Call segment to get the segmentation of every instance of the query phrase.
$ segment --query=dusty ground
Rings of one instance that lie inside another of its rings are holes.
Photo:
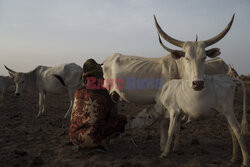
[[[172,152],[167,159],[160,159],[159,135],[157,124],[150,128],[142,130],[134,130],[128,131],[126,135],[114,142],[109,152],[105,153],[98,152],[95,150],[79,150],[74,146],[69,143],[68,132],[69,120],[64,120],[63,117],[69,104],[67,94],[57,95],[49,95],[47,102],[48,102],[47,115],[35,120],[35,117],[38,111],[38,94],[34,93],[26,92],[20,97],[14,97],[14,88],[10,88],[5,99],[6,108],[0,108],[0,166],[4,167],[45,166],[68,166],[72,167],[103,166],[117,166],[121,167],[138,166],[146,166],[150,167],[155,166],[205,166],[213,167],[218,166],[240,166],[241,160],[236,164],[231,164],[229,161],[231,157],[232,147],[231,137],[224,118],[219,115],[214,119],[196,121],[188,125],[182,125],[180,147],[178,152]],[[235,103],[235,112],[239,120],[241,120],[242,110],[242,93],[240,88],[236,94]],[[248,97],[247,101],[248,119],[250,123],[250,81],[247,84],[247,93]],[[125,106],[132,109],[129,111],[122,111],[127,114],[135,114],[135,107],[131,107]],[[250,135],[245,138],[250,152]],[[133,136],[139,147],[135,147],[130,140]]]

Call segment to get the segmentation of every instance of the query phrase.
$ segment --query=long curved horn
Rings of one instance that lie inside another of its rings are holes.
[[[207,47],[211,45],[212,45],[217,42],[225,36],[230,29],[234,20],[234,18],[235,14],[233,14],[231,21],[229,23],[223,31],[214,37],[209,39],[205,41],[204,41]]]
[[[185,55],[185,53],[183,51],[175,50],[169,48],[164,45],[161,40],[159,33],[158,32],[159,41],[162,47],[169,52],[170,52],[173,58],[178,59],[181,57],[184,57]]]
[[[163,44],[161,39],[159,33],[158,34],[159,42],[164,49],[171,53],[175,51],[169,48]]]
[[[158,31],[163,38],[170,43],[174,45],[182,48],[184,44],[184,42],[173,38],[168,35],[163,31],[159,25],[155,16],[154,14],[154,19],[156,27]]]
[[[15,74],[17,73],[13,70],[11,70],[11,69],[4,65],[5,68],[11,73]]]

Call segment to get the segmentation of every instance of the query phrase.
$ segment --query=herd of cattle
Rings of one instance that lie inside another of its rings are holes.
[[[146,108],[133,120],[129,123],[128,128],[139,128],[147,126],[156,120],[160,120],[161,130],[161,137],[160,144],[162,152],[161,157],[166,157],[170,151],[173,136],[175,135],[175,140],[178,140],[181,120],[185,115],[190,119],[196,118],[204,114],[209,115],[211,110],[215,110],[225,116],[232,136],[233,144],[233,155],[231,161],[236,161],[237,157],[237,148],[238,142],[242,152],[244,166],[249,166],[249,156],[243,134],[247,134],[247,116],[245,104],[246,99],[246,95],[244,83],[240,80],[237,73],[232,67],[227,65],[223,60],[217,57],[220,55],[220,48],[214,48],[206,50],[206,48],[214,44],[223,38],[231,28],[234,18],[234,14],[231,20],[224,30],[214,37],[204,41],[198,41],[197,36],[195,41],[181,41],[174,38],[165,33],[159,25],[155,17],[154,18],[159,37],[159,41],[162,47],[170,53],[168,56],[157,58],[148,58],[136,56],[123,55],[118,53],[106,59],[103,63],[104,80],[111,78],[115,80],[128,77],[154,79],[161,78],[163,82],[163,89],[119,89],[115,86],[110,89],[110,93],[116,92],[120,96],[120,100],[140,105],[151,104],[151,107]],[[38,116],[46,112],[46,93],[57,93],[67,89],[70,100],[70,106],[64,117],[67,117],[72,110],[74,98],[74,93],[78,86],[81,82],[82,68],[74,63],[70,63],[53,67],[39,66],[33,70],[27,73],[17,72],[5,66],[11,76],[6,77],[2,76],[0,78],[1,105],[3,105],[3,96],[9,85],[15,84],[16,88],[15,95],[20,95],[26,86],[39,92],[39,109]],[[234,94],[236,85],[233,81],[238,80],[243,88],[243,115],[241,127],[237,121],[233,109]],[[182,49],[183,50],[174,50],[169,48],[162,43],[161,37],[170,43]],[[168,130],[165,123],[166,118],[170,119]],[[213,58],[206,61],[206,57]]]

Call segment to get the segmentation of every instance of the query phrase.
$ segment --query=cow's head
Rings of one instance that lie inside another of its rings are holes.
[[[197,41],[197,37],[195,41],[182,41],[175,39],[171,37],[162,30],[154,16],[156,28],[157,28],[159,34],[159,39],[160,43],[164,49],[171,53],[172,57],[176,59],[180,59],[180,57],[183,61],[184,70],[184,78],[190,81],[190,85],[193,89],[198,91],[203,89],[204,87],[204,79],[205,61],[207,57],[214,58],[219,55],[220,55],[220,49],[218,48],[214,48],[206,50],[205,48],[214,44],[224,37],[230,29],[234,19],[234,14],[231,20],[225,29],[220,33],[214,37],[205,41]],[[162,36],[164,39],[170,43],[183,49],[184,50],[174,50],[167,47],[162,43],[160,36]]]
[[[24,88],[26,84],[25,79],[25,75],[24,73],[16,72],[13,70],[12,70],[6,66],[4,64],[4,66],[8,71],[11,78],[13,78],[14,82],[15,82],[16,88],[15,95],[18,96],[22,93],[22,91]]]

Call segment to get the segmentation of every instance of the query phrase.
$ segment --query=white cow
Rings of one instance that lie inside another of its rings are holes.
[[[184,67],[185,59],[178,59],[183,53],[179,51],[175,50],[169,50],[171,54],[170,55],[158,58],[147,58],[136,56],[131,56],[119,54],[120,53],[115,54],[104,61],[103,65],[104,77],[106,81],[110,78],[115,80],[120,79],[124,79],[125,83],[123,83],[123,89],[118,89],[115,87],[111,88],[110,92],[117,92],[122,99],[130,103],[140,104],[142,105],[147,104],[152,104],[152,107],[147,108],[141,112],[143,112],[146,113],[147,121],[141,120],[141,124],[137,124],[134,128],[140,128],[145,127],[149,125],[154,122],[157,117],[154,112],[160,110],[159,106],[154,104],[156,104],[155,98],[160,89],[159,88],[159,78],[161,81],[160,85],[172,79],[179,79],[184,77],[184,73],[185,71]],[[219,58],[206,61],[205,66],[205,74],[228,74],[229,68],[225,62]],[[218,35],[206,41],[211,44],[215,43],[224,37],[229,30],[232,24],[232,19],[228,26]],[[183,41],[176,40],[168,35],[162,31],[156,20],[155,21],[157,28],[165,38],[166,40],[175,45],[179,46],[183,45]],[[212,58],[216,57],[215,53],[219,53],[219,49],[217,48],[206,50],[207,54]],[[154,81],[146,83],[144,80],[144,89],[137,89],[138,84],[137,82],[145,79],[148,81]],[[127,88],[127,84],[128,85],[132,83],[136,88],[131,87]],[[194,81],[193,84],[199,86],[196,84],[203,83],[199,81]],[[138,115],[143,117],[143,113],[141,113]]]
[[[66,118],[70,113],[72,109],[74,97],[74,93],[77,87],[80,83],[81,79],[82,68],[76,64],[74,63],[70,63],[68,64],[64,64],[54,67],[39,66],[37,67],[33,70],[29,72],[25,73],[20,72],[16,72],[12,70],[5,66],[5,67],[8,71],[11,77],[13,77],[14,81],[16,85],[16,89],[15,93],[18,97],[20,95],[25,87],[28,87],[39,91],[39,111],[37,117],[38,117],[43,113],[45,113],[46,107],[45,103],[46,93],[59,93],[66,90],[68,91],[70,100],[70,106],[67,112],[64,117]],[[63,86],[61,82],[65,84]]]
[[[159,90],[159,87],[164,83],[172,79],[179,79],[184,77],[184,72],[185,72],[183,63],[184,63],[183,59],[178,59],[182,54],[182,52],[176,50],[172,50],[170,55],[158,58],[147,58],[136,56],[132,56],[124,55],[117,53],[107,59],[103,62],[103,66],[104,76],[105,80],[111,79],[115,80],[120,79],[124,79],[123,88],[118,90],[116,86],[111,88],[110,92],[116,91],[122,99],[128,102],[139,104],[155,104],[154,98]],[[205,70],[207,74],[224,74],[228,73],[228,68],[222,59],[217,59],[213,61],[208,61],[206,64]],[[206,41],[211,44],[215,43],[225,36],[231,26],[232,20],[229,25],[218,35]],[[165,38],[171,43],[178,46],[184,45],[182,41],[176,40],[164,33],[156,22],[155,22],[158,29],[165,34]],[[206,51],[211,58],[215,58],[214,54],[219,52],[219,48],[214,48]],[[199,84],[203,84],[198,80],[194,80],[193,85],[197,87]],[[141,87],[142,84],[145,87]]]
[[[0,76],[0,106],[4,106],[4,96],[7,90],[10,85],[14,84],[13,79],[11,77],[7,76]]]
[[[228,123],[230,132],[232,136],[233,142],[233,154],[232,161],[236,162],[237,158],[237,140],[239,144],[242,152],[243,158],[243,165],[249,165],[249,156],[243,135],[247,132],[247,117],[245,108],[244,106],[243,115],[241,129],[235,117],[233,109],[233,105],[235,89],[235,84],[232,79],[224,75],[214,75],[212,76],[204,76],[204,87],[201,91],[194,90],[192,86],[190,86],[190,80],[186,79],[172,80],[168,82],[164,85],[161,93],[159,97],[158,96],[159,102],[168,110],[166,117],[170,117],[170,121],[168,133],[168,138],[162,153],[161,157],[167,156],[170,150],[171,143],[174,131],[178,133],[179,129],[176,129],[178,124],[179,118],[181,113],[185,113],[192,118],[197,118],[202,115],[210,115],[212,112],[214,110],[224,115]],[[190,62],[195,60],[192,57]],[[166,139],[166,133],[162,133],[164,134]],[[190,69],[189,66],[185,68]],[[167,132],[166,127],[165,128],[165,132]],[[192,78],[192,75],[189,76]]]
[[[167,156],[169,152],[173,135],[176,131],[177,126],[180,118],[181,113],[186,113],[189,117],[196,118],[202,115],[211,114],[211,110],[214,110],[220,113],[226,117],[233,140],[233,156],[232,161],[235,161],[237,156],[237,140],[242,151],[243,161],[243,165],[248,166],[249,164],[249,156],[243,135],[247,133],[247,117],[245,107],[243,107],[243,116],[241,128],[240,128],[233,111],[233,104],[235,87],[235,83],[226,75],[213,75],[209,76],[204,74],[205,68],[205,59],[208,57],[215,57],[221,54],[218,48],[207,50],[205,48],[219,41],[229,30],[233,22],[234,16],[225,30],[215,37],[205,41],[185,42],[177,40],[167,35],[160,27],[157,22],[156,17],[155,20],[156,26],[158,31],[163,38],[169,42],[183,49],[184,50],[173,50],[167,47],[160,41],[162,47],[172,54],[174,54],[176,58],[183,60],[183,66],[184,72],[183,79],[169,81],[165,83],[160,94],[156,99],[167,109],[166,118],[170,115],[170,121],[168,133],[168,139],[161,157]],[[244,96],[244,102],[245,100],[245,94]]]
[[[110,79],[116,80],[123,79],[124,83],[122,85],[124,89],[117,89],[116,85],[110,89],[110,93],[117,92],[122,100],[125,100],[126,102],[144,105],[155,104],[154,97],[159,90],[159,86],[164,83],[172,79],[176,79],[183,78],[183,59],[174,59],[172,54],[163,57],[157,58],[148,58],[136,56],[123,55],[118,52],[104,61],[103,66],[104,77],[106,81]],[[223,60],[219,58],[215,59],[207,60],[205,71],[206,74],[228,74],[229,68]],[[138,82],[142,80],[144,89],[138,87]]]

